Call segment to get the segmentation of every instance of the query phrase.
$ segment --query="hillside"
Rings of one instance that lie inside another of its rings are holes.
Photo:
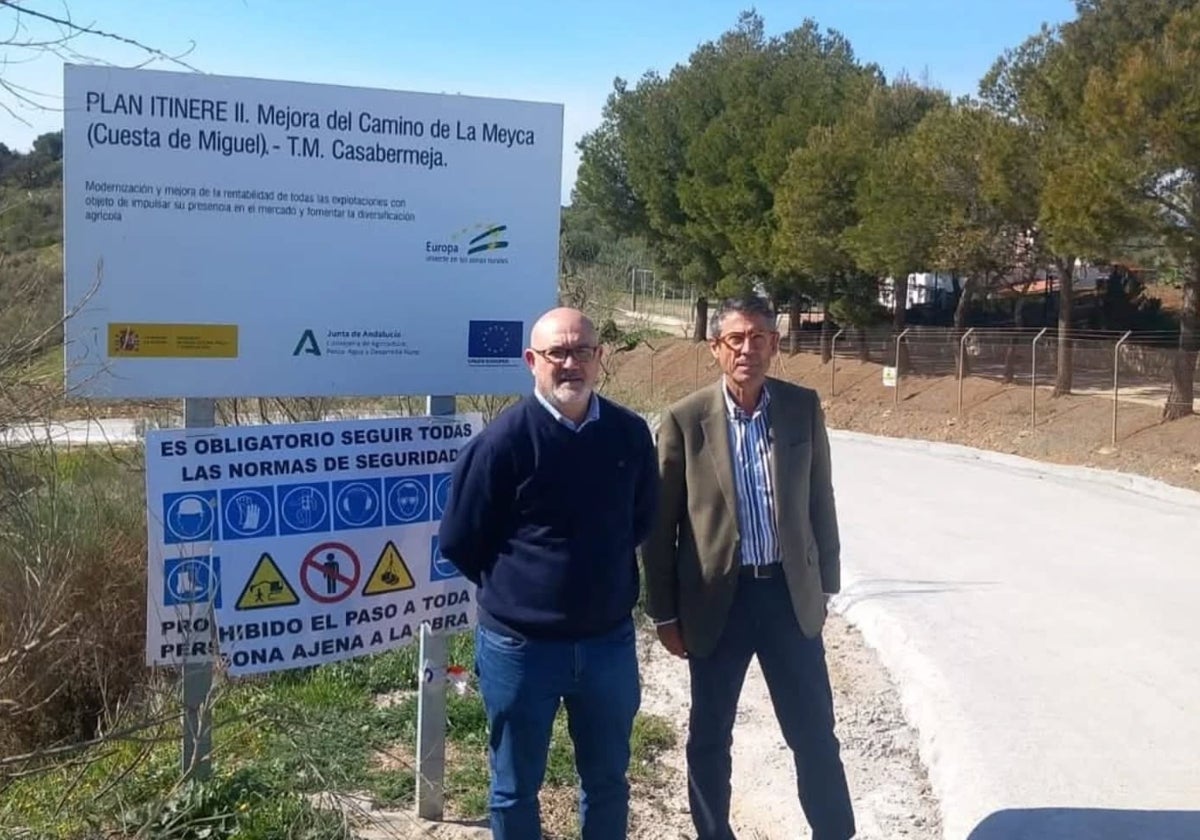
[[[963,414],[957,417],[958,383],[954,376],[914,376],[903,380],[898,406],[894,389],[883,385],[881,365],[837,357],[837,394],[831,395],[830,369],[815,352],[780,355],[773,375],[817,389],[821,393],[829,424],[836,428],[873,434],[961,444],[1054,463],[1120,470],[1200,491],[1200,415],[1163,423],[1160,403],[1132,395],[1119,403],[1117,447],[1110,446],[1113,398],[1103,393],[1077,393],[1053,399],[1048,376],[1037,391],[1037,427],[1031,428],[1031,387],[972,376],[963,381]],[[661,339],[615,356],[604,389],[610,396],[649,411],[710,382],[718,376],[707,347],[684,339]]]
[[[5,338],[0,344],[0,356],[8,356],[8,347],[21,356],[36,355],[62,342],[61,331],[55,328],[62,314],[62,176],[61,135],[56,133],[39,137],[30,153],[18,155],[0,143],[0,302],[0,334]]]

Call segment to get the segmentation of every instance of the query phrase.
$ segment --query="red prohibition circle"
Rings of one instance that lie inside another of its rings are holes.
[[[314,547],[306,556],[301,566],[301,584],[307,594],[314,600],[321,603],[335,603],[349,596],[355,589],[359,580],[361,569],[359,558],[349,546],[339,542],[325,542]],[[335,549],[343,552],[353,563],[353,577],[347,577],[339,572],[329,573],[316,558],[319,553]],[[309,577],[310,569],[320,575],[320,580],[329,581],[331,577],[346,584],[345,592],[330,594],[319,593],[310,582]]]

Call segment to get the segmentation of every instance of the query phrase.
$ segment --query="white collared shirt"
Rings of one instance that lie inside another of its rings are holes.
[[[769,392],[764,385],[757,405],[752,413],[744,412],[734,401],[723,381],[722,392],[724,397],[737,503],[737,515],[741,540],[741,564],[746,565],[761,565],[779,562],[778,536],[775,515],[775,495],[766,409],[770,402]]]
[[[582,422],[577,424],[569,418],[564,415],[555,407],[535,388],[534,395],[542,405],[557,421],[573,431],[577,432],[583,429],[588,423],[598,420],[599,416],[599,400],[594,391],[590,396],[588,412]]]

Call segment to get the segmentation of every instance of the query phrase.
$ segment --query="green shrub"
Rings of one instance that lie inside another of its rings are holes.
[[[222,837],[248,840],[349,840],[351,833],[343,815],[333,810],[316,810],[304,796],[269,782],[255,768],[247,767],[202,783],[193,782],[182,786],[165,800],[143,803],[122,815],[117,829],[131,836],[147,836],[162,840],[217,840]]]

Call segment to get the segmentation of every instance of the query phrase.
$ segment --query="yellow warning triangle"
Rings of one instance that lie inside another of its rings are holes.
[[[269,554],[263,553],[250,578],[247,582],[236,604],[236,609],[245,610],[294,605],[299,603],[299,598]]]
[[[402,556],[393,541],[389,540],[382,551],[371,573],[363,590],[363,595],[375,595],[411,589],[415,586],[415,582]]]

